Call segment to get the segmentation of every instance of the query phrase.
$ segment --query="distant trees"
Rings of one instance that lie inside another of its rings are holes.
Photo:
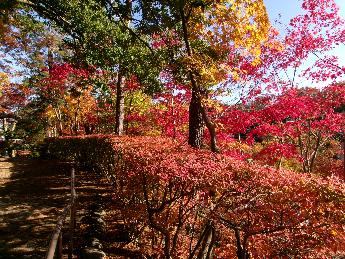
[[[345,101],[345,88],[341,85],[332,85],[320,91],[312,88],[299,89],[293,89],[285,92],[279,96],[274,96],[262,100],[258,99],[257,103],[246,110],[229,110],[229,114],[223,118],[226,122],[233,134],[241,133],[246,135],[246,139],[247,143],[253,143],[256,138],[261,138],[263,148],[255,155],[255,159],[264,160],[269,163],[276,163],[279,168],[283,158],[295,158],[301,162],[301,171],[308,173],[314,171],[315,163],[319,155],[329,146],[331,141],[336,139],[337,134],[342,132],[345,126],[345,114],[337,112],[337,108],[341,106]],[[240,120],[235,117],[237,113],[241,114]]]
[[[209,118],[205,109],[201,104],[203,99],[207,96],[208,86],[224,81],[226,74],[226,69],[222,68],[227,60],[227,52],[247,49],[250,53],[259,53],[259,46],[266,37],[269,26],[267,15],[262,1],[249,1],[227,2],[210,2],[198,4],[193,1],[182,1],[170,2],[162,1],[155,3],[144,1],[119,1],[99,3],[94,1],[81,2],[75,1],[18,1],[18,7],[22,4],[33,9],[44,18],[50,20],[70,36],[69,43],[74,48],[76,56],[83,60],[84,64],[116,72],[119,86],[123,78],[121,74],[126,73],[125,77],[136,76],[143,87],[148,86],[152,91],[159,81],[159,72],[166,70],[170,71],[174,76],[189,86],[192,90],[189,121],[189,141],[192,146],[201,147],[202,139],[203,120],[209,129],[212,137],[212,149],[216,151],[215,134],[215,126]],[[121,88],[117,88],[117,111],[123,111]],[[161,35],[164,42],[159,49],[153,46],[155,35]],[[117,131],[121,131],[121,124],[118,120],[124,116],[117,113],[116,118]],[[246,27],[246,32],[240,29]],[[208,61],[203,65],[203,59]]]
[[[3,48],[25,67],[31,69],[31,77],[27,84],[27,89],[36,89],[30,95],[41,96],[49,109],[50,119],[55,118],[61,135],[64,122],[70,120],[69,127],[80,128],[77,121],[82,110],[92,110],[108,109],[107,114],[115,117],[102,122],[114,125],[104,127],[120,135],[138,120],[142,123],[146,116],[152,125],[150,134],[157,134],[157,128],[164,127],[161,132],[181,139],[188,126],[188,143],[194,147],[202,148],[205,135],[209,138],[211,150],[228,152],[223,144],[217,144],[216,135],[222,141],[230,138],[228,132],[235,132],[242,123],[242,135],[252,126],[251,132],[262,130],[254,136],[264,135],[264,125],[254,125],[252,118],[259,115],[248,116],[241,111],[231,113],[229,108],[217,101],[217,95],[224,93],[236,85],[248,90],[247,102],[266,92],[274,92],[282,103],[284,98],[297,103],[276,104],[255,102],[262,121],[266,121],[271,131],[290,132],[287,122],[277,126],[268,121],[268,117],[289,111],[294,114],[294,106],[309,107],[305,102],[315,102],[312,91],[302,98],[297,90],[287,90],[296,86],[297,76],[311,78],[315,84],[319,81],[334,80],[344,75],[344,70],[335,57],[327,54],[335,45],[345,42],[343,24],[334,1],[305,0],[302,6],[304,13],[293,18],[283,38],[271,27],[262,1],[177,1],[173,2],[132,0],[99,2],[95,1],[36,0],[32,1],[19,1],[15,4],[8,4],[2,13]],[[314,152],[315,147],[310,147],[311,138],[320,139],[320,145],[323,140],[315,132],[305,139],[287,141],[291,136],[276,134],[277,140],[259,154],[263,159],[274,150],[278,168],[282,161],[279,157],[288,157],[296,153],[292,150],[296,147],[304,158],[303,171],[310,172],[318,152]],[[72,71],[85,71],[88,75],[78,83],[69,75],[59,83],[68,87],[63,91],[54,93],[56,69],[64,67],[63,59],[68,60]],[[124,108],[125,104],[131,106],[135,91],[151,95],[153,99],[146,99],[154,108],[135,113],[131,107]],[[63,116],[58,106],[74,112],[73,121]],[[75,98],[88,86],[89,101]],[[312,56],[316,62],[307,68],[300,65]],[[137,90],[126,93],[126,89],[135,82]],[[149,127],[143,126],[144,130],[135,131],[145,135]],[[152,118],[164,114],[167,120]],[[83,84],[77,90],[73,88],[73,84]],[[291,76],[284,79],[283,72]],[[289,121],[288,117],[276,119]],[[205,124],[209,131],[204,133]],[[336,126],[342,125],[338,119]],[[327,27],[327,36],[323,33]],[[323,110],[321,116],[326,116]]]

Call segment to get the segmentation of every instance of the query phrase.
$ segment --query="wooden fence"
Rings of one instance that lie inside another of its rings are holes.
[[[71,170],[71,198],[69,203],[65,207],[61,215],[59,216],[57,224],[51,238],[48,250],[46,255],[46,259],[53,259],[57,248],[57,258],[62,259],[63,253],[63,229],[67,216],[70,215],[69,230],[68,259],[72,259],[73,255],[73,245],[74,231],[76,223],[75,216],[76,218],[76,199],[77,197],[75,189],[75,170],[73,167]]]

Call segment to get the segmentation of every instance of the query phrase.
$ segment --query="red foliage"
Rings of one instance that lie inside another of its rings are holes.
[[[322,180],[316,176],[303,174],[285,170],[277,170],[252,163],[243,162],[204,150],[197,150],[185,145],[176,145],[171,138],[91,136],[75,138],[70,137],[51,140],[49,144],[50,153],[65,159],[73,159],[85,166],[95,169],[112,180],[115,187],[114,197],[121,205],[121,212],[127,225],[131,227],[135,239],[131,243],[140,248],[144,255],[187,258],[203,249],[201,245],[207,238],[219,244],[214,250],[216,258],[235,258],[239,251],[245,252],[256,258],[287,256],[325,258],[337,253],[344,255],[345,239],[343,212],[345,208],[344,200],[344,184],[335,178]]]
[[[320,91],[312,88],[300,89],[291,89],[278,96],[273,96],[269,98],[260,99],[250,107],[246,109],[239,109],[233,108],[228,110],[221,119],[222,124],[229,126],[224,131],[230,135],[242,134],[245,138],[246,142],[253,145],[257,139],[269,143],[254,158],[270,162],[278,161],[281,157],[288,158],[296,157],[301,160],[304,172],[311,172],[315,161],[319,153],[336,134],[343,132],[345,125],[345,114],[337,112],[337,108],[341,107],[345,102],[345,88],[341,85],[332,85]]]
[[[185,86],[175,83],[168,75],[164,75],[165,85],[165,90],[162,92],[155,95],[154,100],[156,104],[154,108],[150,112],[154,118],[154,122],[161,130],[162,136],[171,137],[183,141],[187,138],[188,116],[189,116],[188,111],[189,103],[191,94],[189,88]]]
[[[69,90],[73,87],[75,87],[75,84],[80,84],[80,82],[88,77],[88,73],[86,70],[74,68],[73,66],[67,63],[62,64],[55,64],[49,71],[48,77],[42,80],[40,84],[42,93],[48,98],[52,98],[52,94],[56,98],[60,98],[64,95],[65,91]]]
[[[158,35],[159,34],[153,34],[152,37],[152,44],[151,42],[152,48],[157,49],[164,48],[162,47],[168,46],[170,47],[178,45],[181,43],[179,39],[176,34],[176,31],[172,30],[168,30],[164,32]]]
[[[28,102],[27,98],[32,94],[30,90],[30,89],[25,86],[17,84],[9,84],[4,87],[5,88],[0,89],[0,112],[2,113],[11,114],[15,112],[19,109],[25,106]]]
[[[124,87],[124,91],[131,91],[138,90],[140,87],[140,83],[138,81],[137,77],[133,75],[134,76],[129,77],[126,81]]]

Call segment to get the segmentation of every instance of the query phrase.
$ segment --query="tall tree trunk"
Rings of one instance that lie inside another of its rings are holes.
[[[132,112],[132,105],[133,99],[133,95],[132,93],[129,101],[129,104],[127,108],[127,116],[130,116]],[[125,127],[125,134],[128,135],[129,126],[129,122],[127,119]]]
[[[203,132],[204,134],[203,121],[202,110],[198,88],[192,72],[190,70],[189,74],[192,90],[192,97],[190,102],[189,111],[189,135],[188,142],[192,147],[201,148],[203,141]],[[187,22],[186,17],[184,11],[184,1],[180,1],[180,13],[182,22],[183,32],[183,36],[186,47],[187,55],[192,57],[192,51],[191,47],[189,43],[188,35]]]
[[[207,220],[207,222],[205,222],[205,225],[203,230],[195,246],[192,251],[190,251],[189,259],[194,259],[192,258],[201,259],[212,259],[213,257],[213,250],[216,239],[215,234],[215,230],[213,222],[211,220]]]
[[[201,148],[201,147],[203,143],[204,125],[203,120],[202,109],[201,105],[197,96],[196,90],[192,90],[192,96],[189,107],[189,134],[188,143],[193,147],[197,148]]]
[[[49,73],[50,73],[53,66],[54,62],[53,52],[52,52],[51,48],[48,48],[47,62],[48,68]]]
[[[119,70],[117,82],[117,93],[116,98],[115,117],[115,134],[119,135],[123,135],[124,121],[124,102],[123,83],[123,78],[120,68]]]
[[[176,139],[176,125],[175,114],[174,103],[174,99],[172,96],[171,101],[171,116],[173,119],[173,138]]]
[[[3,118],[3,130],[5,133],[8,129],[8,126],[7,119],[5,118]]]
[[[202,105],[202,99],[201,90],[195,79],[193,72],[189,70],[189,76],[191,83],[192,92],[192,96],[189,108],[189,135],[188,142],[192,147],[201,148],[203,141],[204,126],[203,122],[205,122],[210,134],[211,140],[211,150],[214,152],[219,152],[216,142],[216,134],[215,125],[210,119],[205,109]],[[184,1],[180,0],[180,12],[182,23],[183,32],[183,36],[186,47],[187,55],[192,58],[192,49],[190,45],[188,35],[187,20],[184,11]]]
[[[123,84],[125,80],[121,64],[119,66],[117,84],[117,89],[115,118],[115,134],[118,135],[123,135],[124,133],[124,111],[125,113],[124,105],[124,101]],[[127,27],[128,25],[129,27],[132,16],[132,0],[126,0],[125,13],[124,21]]]

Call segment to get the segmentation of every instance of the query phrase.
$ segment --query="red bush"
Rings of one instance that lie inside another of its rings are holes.
[[[177,258],[188,258],[203,253],[213,252],[216,258],[232,258],[248,253],[257,258],[281,256],[308,256],[312,258],[324,258],[336,253],[345,253],[344,220],[344,184],[337,179],[322,180],[318,177],[285,170],[279,170],[237,160],[203,150],[197,150],[185,145],[176,144],[172,139],[151,137],[88,136],[90,137],[67,137],[49,141],[49,152],[63,159],[72,159],[84,166],[97,170],[111,179],[115,186],[114,195],[122,208],[121,212],[134,237],[132,243],[141,250],[144,254]]]

